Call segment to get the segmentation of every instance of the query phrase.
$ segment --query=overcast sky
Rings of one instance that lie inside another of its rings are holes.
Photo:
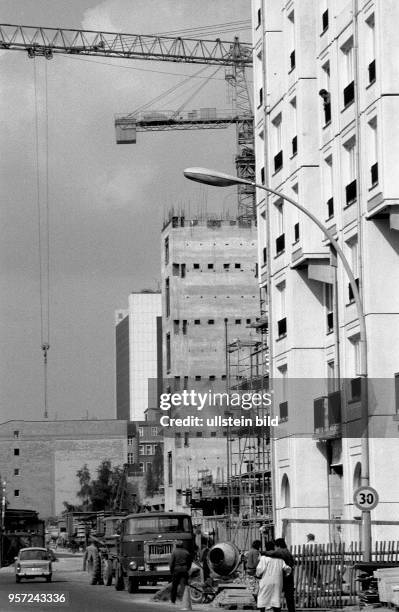
[[[50,335],[48,400],[49,418],[115,417],[115,375],[114,310],[126,307],[129,292],[156,287],[160,279],[160,232],[165,212],[172,206],[185,208],[187,215],[203,209],[235,212],[236,201],[233,189],[225,191],[200,186],[183,179],[182,170],[187,166],[206,166],[233,172],[235,129],[138,134],[137,145],[115,145],[113,120],[116,112],[128,113],[147,103],[201,68],[183,64],[56,55],[53,60],[29,59],[25,52],[0,51],[0,252],[1,256],[0,299],[0,347],[1,421],[17,418],[42,419],[44,396],[40,297],[38,209],[37,186],[39,181],[42,228],[42,253],[47,261],[45,219],[48,164],[48,183],[50,290]],[[0,0],[0,21],[4,23],[150,34],[250,19],[250,0],[38,0]],[[223,67],[186,108],[208,107],[229,108]],[[192,79],[189,86],[153,105],[154,109],[177,109],[203,79]],[[235,34],[250,42],[250,29],[220,34],[220,39],[231,40]],[[47,322],[47,285],[43,278],[43,311]],[[210,76],[216,67],[207,67],[202,76]],[[46,71],[48,108],[44,110]],[[46,152],[46,123],[48,127],[48,159]],[[36,125],[40,137],[36,148]]]

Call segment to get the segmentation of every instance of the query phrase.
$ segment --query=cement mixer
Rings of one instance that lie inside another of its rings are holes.
[[[207,558],[207,562],[211,572],[211,577],[204,583],[196,581],[190,581],[190,586],[191,598],[194,603],[210,603],[220,592],[227,585],[228,581],[233,579],[241,561],[241,555],[239,550],[233,543],[227,542],[222,542],[213,546],[210,550]]]
[[[223,578],[229,576],[236,571],[240,563],[241,557],[239,549],[232,543],[228,542],[223,542],[213,546],[209,551],[208,560],[208,564],[211,570],[219,576]]]

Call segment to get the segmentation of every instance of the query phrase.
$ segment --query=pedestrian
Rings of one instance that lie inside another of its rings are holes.
[[[288,549],[284,538],[277,538],[275,541],[275,550],[265,552],[265,555],[274,558],[280,558],[291,568],[291,572],[289,574],[283,573],[283,591],[285,598],[288,612],[295,612],[295,597],[294,574],[295,561],[292,555]]]
[[[291,569],[282,559],[268,556],[262,554],[256,569],[256,576],[260,579],[259,586],[259,590],[257,600],[257,607],[263,612],[267,609],[272,608],[273,612],[280,612],[281,608],[281,599],[283,580],[283,572],[289,574]],[[267,542],[265,548],[265,553],[274,550],[274,542]]]
[[[203,579],[204,584],[209,578],[210,576],[210,568],[208,562],[211,545],[209,539],[205,539],[203,542],[203,546],[200,553],[199,561],[202,567]]]
[[[255,576],[256,568],[259,562],[260,556],[261,541],[258,540],[253,541],[250,549],[246,557],[246,571],[247,575],[251,576]]]
[[[307,545],[311,546],[312,558],[309,565],[308,572],[308,581],[311,586],[316,582],[316,588],[320,588],[322,581],[321,574],[319,564],[317,560],[317,547],[315,535],[313,533],[309,533],[306,535],[307,541]]]
[[[171,556],[169,566],[172,577],[171,598],[173,605],[176,601],[177,593],[180,584],[185,589],[188,584],[189,571],[192,563],[192,555],[183,547],[183,543],[179,541],[176,543],[176,547]]]

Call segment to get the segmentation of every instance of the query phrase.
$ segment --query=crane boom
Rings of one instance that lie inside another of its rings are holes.
[[[238,37],[233,41],[223,41],[217,38],[215,41],[199,39],[118,33],[73,29],[39,27],[5,24],[0,24],[0,49],[17,50],[27,51],[30,57],[41,55],[50,59],[55,53],[119,57],[121,58],[181,62],[200,64],[221,65],[233,65],[252,66],[252,46],[248,43],[239,42]]]

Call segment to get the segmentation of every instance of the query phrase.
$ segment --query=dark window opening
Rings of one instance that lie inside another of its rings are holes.
[[[189,446],[189,434],[190,433],[186,432],[184,434],[184,446],[187,447]]]
[[[376,79],[376,64],[375,59],[368,65],[369,83],[370,84],[372,84]]]
[[[196,325],[200,325],[200,320],[194,320],[194,324]]]
[[[172,272],[173,276],[179,276],[180,274],[180,265],[177,263],[173,263],[172,266]]]
[[[198,263],[194,263],[193,265],[193,269],[200,269],[200,264]]]
[[[257,11],[257,27],[259,27],[261,25],[262,21],[262,12],[260,7]]]
[[[170,282],[168,277],[165,281],[165,289],[166,309],[166,316],[169,317],[170,315]]]
[[[181,278],[185,278],[186,274],[186,264],[184,263],[182,264],[181,265]]]
[[[210,375],[209,377],[209,381],[213,381],[216,380],[216,376],[214,375]]]
[[[169,332],[166,336],[166,368],[169,372],[171,368],[171,347],[170,336]]]
[[[266,168],[262,167],[260,173],[260,179],[262,184],[264,184],[265,180],[265,169]]]
[[[283,422],[288,420],[288,402],[286,401],[279,403],[279,419],[282,423]]]
[[[281,149],[274,157],[274,171],[276,172],[280,170],[283,166],[283,152]]]
[[[173,481],[173,470],[172,453],[170,450],[168,453],[168,484],[171,485],[172,485]]]
[[[354,81],[351,82],[351,83],[344,88],[344,93],[343,91],[344,97],[344,107],[346,107],[352,103],[353,103],[355,95],[355,88]]]
[[[169,261],[169,237],[166,237],[164,243],[164,249],[165,265],[167,265]]]
[[[294,136],[292,139],[292,154],[293,156],[297,154],[297,136]]]
[[[293,70],[295,68],[296,64],[295,50],[293,50],[290,54],[290,69]]]
[[[328,9],[324,11],[322,15],[322,33],[323,33],[328,29],[329,25],[329,14]]]
[[[14,495],[15,497],[19,497],[20,492],[19,489],[15,489],[14,491]]]
[[[298,242],[299,240],[300,235],[300,231],[299,222],[296,222],[294,226],[294,242]]]
[[[209,319],[208,322],[209,325],[214,325],[215,322],[214,319]]]
[[[263,104],[263,90],[262,86],[259,90],[259,106],[262,106]]]
[[[329,101],[325,102],[324,103],[324,113],[325,125],[328,125],[331,121],[331,102]]]
[[[200,375],[196,375],[195,378],[196,381],[200,381],[201,380],[201,376]]]
[[[20,449],[18,448],[14,448],[14,456],[19,456],[20,454]]]
[[[276,254],[278,255],[285,251],[285,235],[283,232],[276,240]]]
[[[378,161],[371,166],[371,185],[374,186],[377,184],[378,184]]]
[[[349,301],[350,303],[354,302],[354,296],[351,284],[349,282],[348,287],[348,293]],[[357,287],[359,290],[359,278],[356,278],[355,281]]]
[[[235,319],[235,324],[241,324],[242,320],[241,322],[241,319]]]
[[[239,263],[235,263],[235,269],[240,269],[241,268],[241,264]]]
[[[14,439],[18,439],[19,437],[19,430],[14,430]]]
[[[224,269],[225,270],[229,270],[230,268],[230,264],[228,263],[226,263],[223,265]]]
[[[16,468],[14,470],[14,475],[19,475],[19,470],[20,469]]]
[[[178,334],[179,332],[179,320],[174,320],[174,334]]]
[[[347,205],[351,204],[356,201],[357,195],[357,183],[356,179],[355,179],[345,187],[346,197],[346,205]]]
[[[246,323],[247,325],[251,324],[251,320],[249,317],[247,320],[246,318]]]
[[[327,204],[327,209],[328,219],[332,218],[334,215],[334,202],[333,197],[332,197],[328,199]]]
[[[214,264],[213,263],[209,263],[208,265],[208,269],[213,269],[214,268]]]
[[[199,431],[198,432],[197,430],[196,435],[197,438],[201,438],[203,436],[203,432]]]
[[[265,246],[262,251],[262,259],[263,265],[266,265],[267,261],[267,249]]]
[[[329,333],[333,332],[334,328],[334,317],[333,312],[328,312],[327,315],[327,333]]]
[[[187,333],[187,320],[183,320],[182,323],[182,331],[183,335],[186,335]]]
[[[284,317],[277,322],[278,330],[278,337],[280,338],[286,335],[287,333],[287,321],[286,317]]]
[[[353,401],[359,400],[361,397],[361,387],[362,379],[359,377],[355,378],[350,380],[350,399]]]

